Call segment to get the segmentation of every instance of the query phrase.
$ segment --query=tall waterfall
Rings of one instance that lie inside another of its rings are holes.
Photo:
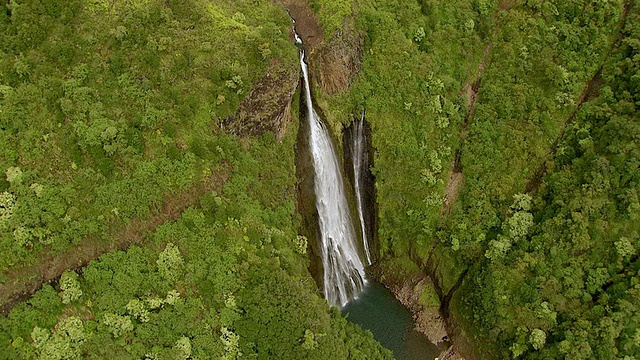
[[[364,264],[359,253],[357,241],[346,198],[340,166],[332,140],[328,131],[313,107],[311,96],[307,65],[304,60],[304,51],[300,52],[300,60],[304,78],[304,86],[310,131],[310,137],[309,141],[314,164],[316,205],[318,213],[321,238],[321,258],[323,265],[323,281],[325,297],[331,305],[341,307],[357,296],[364,289],[365,280]],[[296,41],[301,42],[297,34]]]
[[[366,257],[366,261],[368,265],[371,264],[371,257],[368,245],[368,237],[364,215],[362,188],[363,172],[368,165],[366,162],[366,148],[364,126],[364,118],[365,114],[363,110],[362,116],[360,119],[355,121],[351,146],[351,150],[354,174],[354,183],[357,207],[361,227],[363,243]]]

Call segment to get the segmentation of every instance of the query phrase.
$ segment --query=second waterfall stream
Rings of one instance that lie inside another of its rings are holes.
[[[332,306],[341,307],[345,305],[362,291],[366,282],[365,275],[365,264],[363,260],[351,217],[348,203],[346,198],[343,178],[340,168],[340,164],[330,134],[313,107],[307,64],[305,62],[305,52],[300,50],[300,61],[304,77],[304,88],[306,99],[307,115],[310,127],[310,137],[309,142],[313,159],[316,205],[319,219],[321,259],[323,266],[323,291],[327,300]],[[296,34],[296,40],[301,43],[300,39]]]

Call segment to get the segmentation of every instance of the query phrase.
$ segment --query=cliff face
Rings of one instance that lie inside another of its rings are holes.
[[[317,65],[311,67],[312,75],[316,81],[317,85],[329,94],[340,92],[347,89],[360,69],[362,58],[362,38],[353,30],[347,30],[336,34],[332,37],[330,43],[323,42],[311,55],[313,60],[312,64]]]
[[[303,41],[313,86],[328,95],[346,91],[361,68],[363,39],[347,20],[342,29],[327,37],[308,3],[303,0],[279,0],[295,21],[296,31]],[[437,286],[448,282],[434,270],[428,275],[422,270],[408,275],[383,265],[374,267],[373,276],[381,280],[414,315],[417,330],[426,334],[432,342],[447,347],[452,337],[455,345],[442,354],[448,358],[461,358],[457,353],[463,350],[467,358],[474,359],[471,347],[456,320],[448,311],[450,298],[446,302],[446,309],[440,309],[440,303],[447,295]],[[227,130],[240,135],[256,136],[268,132],[274,132],[279,139],[285,134],[288,124],[293,121],[291,109],[295,94],[300,84],[300,67],[291,68],[278,63],[272,63],[240,105],[238,112],[223,123]],[[322,262],[317,261],[320,250],[316,240],[319,236],[318,221],[315,201],[312,166],[306,143],[309,129],[305,121],[299,125],[296,149],[296,175],[298,179],[297,209],[303,220],[302,233],[308,240],[311,257],[310,271],[321,287]],[[432,293],[435,286],[442,291],[434,293],[436,304],[425,304],[422,298],[429,288]],[[349,146],[344,143],[347,180],[352,180]],[[374,178],[364,186],[371,191],[371,208],[376,208]],[[377,216],[374,211],[370,220],[370,233],[377,233],[375,223]],[[350,132],[346,130],[343,142],[351,141]],[[300,118],[305,118],[305,106],[300,106]],[[295,42],[292,26],[290,34],[291,42]],[[372,150],[372,144],[368,141],[367,146]],[[305,101],[301,95],[300,104]],[[374,247],[372,253],[378,253]]]
[[[291,110],[292,98],[299,81],[299,68],[292,68],[284,66],[279,62],[272,62],[265,73],[254,86],[253,90],[243,99],[236,114],[226,119],[223,124],[226,130],[232,133],[240,135],[260,135],[266,132],[273,132],[279,140],[285,134],[287,126],[291,121]]]
[[[345,29],[338,31],[327,41],[320,25],[307,1],[301,0],[278,0],[296,21],[295,27],[303,41],[309,63],[310,75],[314,84],[327,94],[333,94],[347,89],[360,69],[362,58],[362,38],[351,25],[345,23]],[[300,67],[286,66],[279,62],[272,62],[265,73],[254,85],[252,90],[241,103],[237,113],[223,121],[222,125],[226,131],[239,135],[260,135],[266,132],[274,132],[278,138],[282,137],[291,119],[291,108],[292,98],[300,79]],[[292,29],[289,33],[292,43],[295,41]]]
[[[347,89],[360,69],[362,60],[362,45],[363,39],[348,21],[343,24],[343,28],[327,37],[319,23],[307,1],[301,0],[279,0],[296,21],[296,29],[304,43],[309,61],[310,73],[313,83],[327,93],[331,94],[343,91]]]

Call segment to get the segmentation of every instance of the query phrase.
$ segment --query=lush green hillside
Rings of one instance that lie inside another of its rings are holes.
[[[355,20],[365,37],[363,71],[348,93],[328,97],[333,107],[328,113],[334,123],[347,123],[364,108],[372,128],[380,224],[379,239],[382,259],[411,258],[433,277],[451,328],[482,358],[520,357],[558,359],[621,358],[637,356],[637,254],[640,246],[637,223],[638,191],[638,74],[638,3],[618,1],[421,1],[356,2]]]
[[[302,221],[296,212],[295,145],[298,111],[294,90],[298,74],[297,54],[288,35],[291,23],[281,4],[268,1],[174,0],[70,1],[11,0],[0,15],[0,148],[0,272],[3,307],[14,311],[0,321],[0,358],[233,358],[244,357],[301,359],[390,358],[390,353],[326,305],[308,271],[307,239],[298,236]],[[309,0],[324,32],[314,59],[343,59],[343,69],[359,70],[349,88],[314,93],[336,135],[364,110],[372,131],[379,223],[377,242],[383,270],[402,272],[402,263],[414,262],[435,280],[421,298],[437,294],[456,343],[470,358],[629,359],[640,357],[639,167],[640,7],[638,0],[520,0]],[[267,118],[292,103],[290,124],[274,127]],[[341,83],[353,74],[329,74]],[[29,292],[44,282],[42,289],[29,298]]]
[[[5,271],[37,260],[41,251],[48,248],[57,251],[91,236],[100,237],[112,226],[128,222],[135,217],[148,217],[150,205],[161,206],[165,194],[183,191],[216,171],[221,162],[232,155],[226,145],[229,141],[216,129],[222,120],[235,113],[239,103],[271,61],[282,62],[283,66],[295,69],[296,54],[287,37],[289,21],[284,10],[265,1],[260,7],[239,1],[232,6],[213,2],[109,1],[14,1],[2,15],[1,65],[2,113],[0,168],[9,175],[0,185],[0,190],[12,193],[13,215],[3,222],[1,269]]]
[[[482,331],[497,337],[500,345],[509,348],[511,354],[531,358],[609,359],[632,358],[640,356],[638,310],[640,299],[638,292],[639,206],[638,138],[640,134],[639,119],[635,109],[638,103],[638,51],[640,3],[627,4],[628,16],[618,38],[613,42],[611,54],[603,63],[602,72],[593,79],[593,90],[570,120],[547,166],[547,171],[538,190],[529,195],[517,196],[495,238],[490,241],[484,260],[474,266],[472,274],[463,288],[459,309]]]
[[[299,218],[295,212],[295,186],[294,143],[296,138],[297,104],[289,114],[295,121],[277,134],[249,129],[241,136],[246,125],[233,121],[240,103],[263,77],[283,72],[295,82],[275,85],[295,89],[298,71],[297,52],[288,35],[291,23],[283,7],[268,1],[53,1],[28,0],[4,2],[0,18],[0,168],[4,174],[0,183],[0,264],[4,309],[14,308],[0,323],[0,358],[5,359],[123,359],[252,358],[271,359],[330,358],[339,359],[390,358],[390,352],[326,305],[307,270],[306,239],[298,236]],[[21,293],[50,280],[28,300],[18,303]]]
[[[271,135],[252,141],[248,152],[234,146],[236,167],[248,170],[234,172],[220,193],[208,193],[201,198],[199,206],[186,210],[178,221],[163,224],[147,235],[144,247],[133,246],[127,251],[113,251],[92,262],[78,274],[66,271],[55,288],[47,284],[28,301],[15,307],[9,316],[0,320],[0,358],[11,359],[25,358],[58,359],[92,358],[99,359],[164,359],[211,358],[234,359],[243,357],[294,359],[306,358],[317,359],[355,359],[390,358],[389,351],[381,348],[371,336],[328,309],[326,302],[318,296],[316,287],[307,270],[306,240],[297,237],[291,183],[283,180],[292,175],[292,136],[277,144]],[[270,190],[284,195],[280,204],[261,205],[270,197],[247,195],[247,188],[258,189],[266,183]],[[282,158],[282,162],[264,170],[257,170],[275,158]]]

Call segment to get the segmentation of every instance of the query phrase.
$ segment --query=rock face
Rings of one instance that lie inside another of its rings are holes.
[[[395,296],[413,315],[416,330],[426,335],[431,342],[437,345],[448,341],[448,335],[446,329],[444,318],[440,314],[438,306],[426,306],[420,302],[420,295],[423,293],[425,286],[432,286],[430,278],[421,272],[403,281],[395,282],[385,282],[389,289]]]
[[[306,50],[312,82],[328,94],[346,90],[353,80],[360,68],[362,59],[362,38],[350,24],[347,29],[334,33],[330,40],[326,41],[322,30],[307,1],[303,0],[278,0],[296,20],[296,29],[303,41]],[[224,130],[234,134],[254,136],[271,131],[279,138],[284,135],[287,125],[291,120],[291,108],[292,98],[300,79],[300,71],[298,67],[290,68],[283,67],[279,62],[275,61],[269,65],[266,73],[256,82],[253,89],[240,104],[238,112],[221,123]],[[293,30],[289,35],[294,43]]]
[[[266,73],[258,80],[253,89],[241,102],[237,113],[232,117],[225,119],[222,126],[229,132],[239,135],[259,135],[270,131],[275,133],[278,139],[282,138],[285,132],[287,124],[291,122],[291,109],[292,97],[297,87],[299,80],[299,68],[292,69],[284,67],[278,62],[274,61],[269,66]]]
[[[456,352],[453,347],[454,346],[451,346],[437,357],[436,360],[466,360],[458,354]]]
[[[307,1],[303,0],[279,0],[296,20],[296,29],[304,44],[307,51],[307,56],[312,82],[329,94],[340,92],[347,89],[360,69],[362,61],[362,47],[363,39],[351,24],[345,23],[344,28],[331,36],[329,40],[325,40],[325,35]]]
[[[337,34],[331,40],[329,44],[324,43],[311,55],[315,61],[311,64],[317,64],[317,66],[312,66],[311,71],[319,87],[329,94],[340,92],[347,89],[360,69],[362,60],[362,38],[354,31],[344,31]]]
[[[372,267],[371,274],[388,288],[394,295],[413,315],[415,329],[424,334],[433,343],[444,350],[437,359],[464,360],[457,350],[458,344],[451,344],[450,327],[445,317],[440,311],[440,298],[430,277],[416,266],[412,269],[399,267],[390,262],[383,260]]]
[[[361,156],[359,186],[360,190],[362,214],[362,220],[364,223],[364,227],[356,225],[356,229],[360,236],[364,232],[367,237],[367,241],[369,252],[369,256],[372,263],[377,260],[376,256],[379,252],[379,248],[376,240],[376,236],[378,229],[377,218],[378,214],[377,197],[375,186],[375,178],[371,170],[374,165],[374,150],[372,145],[371,129],[363,113],[361,116],[362,132],[360,133],[363,149],[361,155],[354,154],[354,145],[357,134],[356,126],[358,120],[353,121],[350,126],[343,129],[342,146],[344,154],[344,164],[343,172],[351,188],[355,189],[356,180],[354,170],[354,162],[357,156]],[[355,210],[354,219],[359,220],[357,194],[353,194],[356,200],[354,204]]]
[[[420,299],[421,294],[425,291],[425,287],[433,286],[429,277],[423,273],[419,273],[409,279],[389,288],[392,292],[401,303],[410,310],[413,315],[415,327],[416,330],[426,335],[431,342],[439,346],[450,344],[450,338],[447,331],[447,325],[444,318],[440,312],[438,306],[426,306]],[[454,346],[450,346],[438,356],[437,360],[465,360],[461,355],[456,352]]]

